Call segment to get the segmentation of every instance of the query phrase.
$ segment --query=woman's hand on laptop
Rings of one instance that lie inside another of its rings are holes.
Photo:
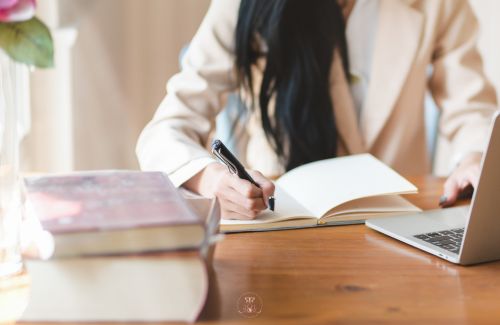
[[[448,178],[444,185],[444,192],[440,199],[439,203],[441,207],[445,207],[452,206],[459,199],[460,195],[472,187],[476,188],[479,180],[480,170],[480,166],[482,154],[477,152],[468,155],[459,163],[453,172]]]
[[[199,173],[182,185],[188,189],[201,195],[208,197],[217,197],[221,207],[221,216],[225,219],[231,219],[248,220],[255,219],[260,212],[267,209],[267,202],[262,198],[272,197],[275,189],[275,185],[258,171],[246,170],[261,188],[257,187],[246,180],[241,179],[237,176],[230,173],[227,167],[218,163],[211,163]]]

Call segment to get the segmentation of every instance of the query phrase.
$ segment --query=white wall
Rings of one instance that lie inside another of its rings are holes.
[[[56,61],[56,69],[35,71],[32,78],[32,112],[33,122],[31,132],[25,141],[23,147],[24,170],[42,172],[64,171],[72,169],[138,168],[134,150],[139,133],[150,119],[164,95],[166,82],[178,69],[178,55],[182,47],[190,41],[208,8],[209,0],[45,0],[40,3],[38,13],[53,30],[55,36],[61,27],[73,27],[78,30],[78,36],[71,52],[71,65],[67,65],[68,59]],[[62,53],[56,49],[56,58]]]
[[[178,71],[178,52],[192,38],[208,7],[209,0],[60,0],[62,24],[77,24],[79,35],[74,51],[74,92],[75,156],[75,165],[76,169],[132,168],[137,167],[134,149],[139,133],[153,114],[165,93],[165,84],[169,77]]]

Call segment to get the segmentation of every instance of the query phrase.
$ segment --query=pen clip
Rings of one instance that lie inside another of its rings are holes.
[[[236,166],[223,155],[220,151],[220,148],[219,150],[213,149],[212,152],[213,154],[227,166],[230,173],[237,175],[238,175],[238,172]]]

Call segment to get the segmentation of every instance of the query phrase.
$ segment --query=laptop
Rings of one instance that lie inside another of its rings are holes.
[[[370,228],[427,252],[454,263],[465,265],[475,264],[500,259],[500,113],[497,113],[493,120],[488,146],[481,163],[481,172],[478,185],[474,192],[471,205],[467,206],[427,211],[416,214],[368,220],[365,224]]]

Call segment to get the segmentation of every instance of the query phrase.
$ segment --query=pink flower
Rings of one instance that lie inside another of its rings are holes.
[[[35,14],[36,0],[0,0],[0,22],[12,22],[25,21],[31,19]]]

